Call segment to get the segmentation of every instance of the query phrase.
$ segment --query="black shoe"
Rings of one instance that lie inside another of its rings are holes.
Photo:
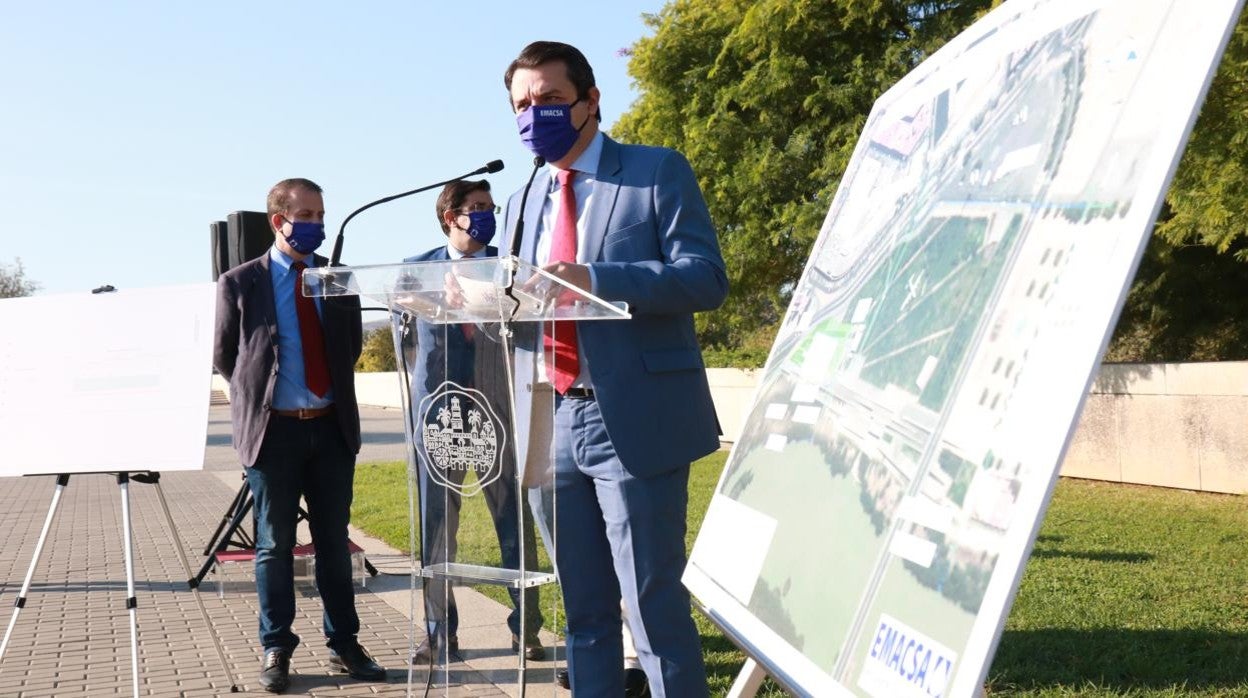
[[[330,660],[331,667],[348,674],[351,678],[364,681],[384,681],[387,677],[387,671],[375,662],[363,647],[356,643],[348,647],[337,651],[331,649]]]
[[[570,690],[570,676],[568,671],[566,668],[556,670],[555,675],[556,683],[562,688]]]
[[[625,689],[624,694],[626,698],[648,698],[651,694],[649,688],[647,676],[643,670],[639,668],[626,668],[624,672],[624,683]]]
[[[291,655],[290,650],[278,649],[265,651],[262,665],[262,669],[259,675],[259,684],[267,691],[273,693],[283,693],[289,686],[289,671]]]
[[[525,640],[524,645],[524,650],[526,659],[534,661],[540,661],[546,659],[546,652],[539,638],[535,635]],[[512,650],[518,652],[520,648],[520,642],[518,636],[514,634],[512,636]]]
[[[412,665],[427,665],[432,663],[435,658],[439,658],[442,654],[439,650],[439,642],[432,637],[427,636],[416,648],[411,658]],[[446,643],[449,654],[454,655],[458,655],[458,641],[456,636],[451,636]]]

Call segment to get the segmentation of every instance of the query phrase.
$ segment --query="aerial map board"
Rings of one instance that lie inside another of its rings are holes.
[[[981,687],[1078,413],[1166,189],[1241,4],[1238,0],[1144,0],[1102,1],[1010,0],[933,55],[875,103],[783,322],[743,433],[733,450],[692,553],[684,581],[707,612],[772,675],[800,695],[971,696]]]

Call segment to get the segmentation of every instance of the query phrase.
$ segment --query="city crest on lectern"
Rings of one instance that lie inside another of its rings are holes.
[[[447,381],[422,400],[417,413],[421,414],[419,452],[428,471],[434,481],[465,496],[474,495],[501,476],[501,457],[506,447],[506,434],[502,422],[482,392]]]

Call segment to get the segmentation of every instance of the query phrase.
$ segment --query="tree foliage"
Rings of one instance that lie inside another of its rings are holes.
[[[721,310],[698,317],[700,337],[711,355],[761,357],[766,352],[874,101],[903,75],[999,2],[995,0],[672,0],[657,14],[644,18],[654,33],[633,45],[629,69],[640,95],[613,130],[621,140],[674,147],[686,154],[698,176],[720,234],[733,291]],[[1248,211],[1248,27],[1241,17],[1159,218],[1155,240],[1133,290],[1113,352],[1120,358],[1186,359],[1204,355],[1248,332],[1233,329],[1236,319],[1221,315],[1202,323],[1192,313],[1234,313],[1233,304],[1172,305],[1199,301],[1190,274],[1221,274],[1212,284],[1219,292],[1238,295],[1236,258],[1248,262],[1248,241],[1243,240]]]
[[[394,350],[393,336],[389,325],[366,331],[362,352],[355,368],[356,372],[392,372],[398,370]]]
[[[0,264],[0,298],[11,298],[29,296],[41,288],[38,283],[26,277],[25,271],[19,257],[13,265]]]

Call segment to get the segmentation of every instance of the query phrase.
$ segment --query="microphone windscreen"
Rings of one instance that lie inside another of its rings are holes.
[[[503,161],[499,160],[494,160],[487,163],[485,167],[487,173],[495,173],[500,171],[504,169],[504,165]]]

